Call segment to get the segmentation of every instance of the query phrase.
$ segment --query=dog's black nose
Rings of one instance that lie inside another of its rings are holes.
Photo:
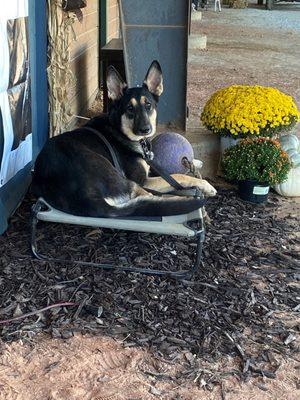
[[[150,133],[151,133],[152,128],[150,127],[152,126],[146,126],[144,127],[139,130],[140,134],[146,135]]]

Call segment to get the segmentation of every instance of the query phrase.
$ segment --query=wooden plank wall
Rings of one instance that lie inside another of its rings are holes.
[[[74,75],[75,79],[74,85],[70,88],[69,95],[69,100],[73,115],[82,115],[88,108],[92,104],[99,89],[99,42],[100,38],[99,15],[99,0],[89,0],[86,8],[82,9],[83,15],[83,22],[76,21],[73,26],[76,36],[76,40],[71,43],[71,69]],[[107,0],[106,9],[106,42],[119,37],[119,15],[118,0]],[[70,127],[74,123],[74,117],[70,122]]]
[[[76,41],[73,41],[71,45],[71,69],[75,77],[74,85],[70,88],[69,99],[71,105],[72,113],[76,115],[84,113],[94,100],[98,90],[99,78],[98,80],[99,72],[99,43],[99,0],[89,0],[86,8],[82,9],[83,15],[83,22],[76,21],[73,26],[76,36]],[[73,124],[71,120],[69,124]]]
[[[118,0],[107,0],[107,42],[114,38],[119,38],[120,25],[119,20],[119,15]]]

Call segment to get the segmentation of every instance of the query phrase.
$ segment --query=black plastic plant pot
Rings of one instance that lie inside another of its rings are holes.
[[[268,184],[264,183],[258,183],[257,181],[253,180],[244,180],[242,181],[238,181],[238,187],[239,195],[242,200],[258,204],[266,202],[268,197],[269,189],[270,188]]]

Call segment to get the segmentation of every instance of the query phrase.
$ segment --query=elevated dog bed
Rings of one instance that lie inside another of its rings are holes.
[[[67,263],[76,263],[82,265],[117,271],[133,272],[142,273],[150,275],[168,275],[176,277],[184,277],[195,272],[199,267],[202,255],[202,248],[205,236],[205,231],[203,217],[203,209],[201,208],[191,213],[186,214],[162,217],[137,217],[115,218],[99,218],[75,216],[57,210],[47,203],[44,199],[40,198],[32,208],[31,225],[31,249],[34,256],[40,260]],[[123,266],[117,266],[110,264],[104,264],[84,261],[68,260],[57,258],[51,258],[38,252],[36,233],[38,221],[78,225],[97,228],[119,229],[128,231],[143,232],[167,235],[172,235],[195,239],[197,244],[194,262],[191,265],[190,269],[186,269],[177,271],[155,270],[153,269]]]

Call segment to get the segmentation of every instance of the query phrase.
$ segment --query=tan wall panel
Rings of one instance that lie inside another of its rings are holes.
[[[87,7],[81,9],[83,13],[84,14],[88,14],[92,12],[98,12],[98,6],[99,0],[88,0],[87,3]]]
[[[111,2],[114,4],[109,5],[107,9],[108,11],[108,19],[112,19],[117,18],[118,14],[118,5],[116,1]]]
[[[70,101],[71,103],[76,102],[77,102],[77,112],[81,112],[81,105],[83,101],[85,101],[91,97],[95,91],[96,89],[97,91],[98,78],[95,74],[91,74],[88,80],[83,80],[85,81],[78,80],[75,85],[71,89],[70,87],[69,95]]]
[[[99,25],[99,21],[98,12],[93,12],[84,16],[83,19],[82,23],[76,22],[73,27],[74,29],[75,35],[78,36],[84,33],[93,29],[98,29]]]
[[[97,93],[99,81],[99,72],[98,68],[99,64],[99,52],[98,48],[99,36],[99,9],[98,11],[99,0],[89,0],[86,8],[82,9],[83,15],[83,22],[76,21],[73,26],[76,37],[76,40],[72,42],[70,47],[71,55],[71,69],[74,75],[74,84],[70,88],[68,96],[72,111],[75,114],[83,113],[88,108],[96,93]]]
[[[86,32],[79,36],[78,36],[76,41],[72,43],[70,50],[71,50],[71,61],[87,50],[93,45],[98,43],[98,29],[94,29]],[[98,58],[98,50],[96,49],[95,59]]]
[[[118,1],[116,0],[107,0],[107,42],[114,38],[118,38],[119,36],[119,26],[120,28],[119,19],[119,14]]]
[[[71,53],[71,69],[74,75],[74,83],[69,91],[69,100],[73,114],[83,114],[94,98],[97,93],[99,81],[98,77],[99,75],[99,54],[98,50],[99,36],[99,0],[89,0],[86,8],[82,9],[83,15],[83,22],[76,21],[73,26],[76,37],[76,41],[73,42],[70,47]],[[106,32],[107,38],[107,42],[114,38],[119,38],[119,9],[117,0],[107,0],[107,28]]]
[[[73,73],[75,77],[79,76],[83,78],[86,76],[90,75],[90,69],[92,69],[96,67],[98,67],[98,65],[95,61],[95,53],[97,53],[97,48],[98,44],[96,43],[90,47],[85,51],[81,53],[75,58],[72,61],[70,66]]]
[[[119,23],[118,19],[117,19],[110,21],[108,25],[108,31],[113,33],[107,37],[107,41],[109,41],[114,38],[118,38],[119,37],[118,32]]]
[[[87,84],[87,82],[91,80],[92,78],[96,80],[98,77],[97,75],[98,69],[97,65],[93,64],[88,65],[88,67],[84,62],[83,64],[79,63],[78,62],[75,66],[75,75],[74,73],[75,78],[73,83],[71,87],[70,85],[69,92],[69,98],[71,98],[77,93],[81,90],[81,88]]]
[[[96,87],[99,79],[94,77],[87,81],[85,85],[81,87],[79,92],[69,100],[71,111],[73,116],[76,115],[85,115],[82,111],[82,106],[83,100],[84,102],[87,97],[89,99],[87,103],[86,104],[86,108],[90,107],[95,99],[96,95],[97,95],[98,89],[95,89],[95,85]],[[76,121],[76,117],[74,117],[70,119],[69,125],[69,129],[75,128],[74,127],[74,125]],[[100,112],[102,110],[99,110],[99,114]]]

